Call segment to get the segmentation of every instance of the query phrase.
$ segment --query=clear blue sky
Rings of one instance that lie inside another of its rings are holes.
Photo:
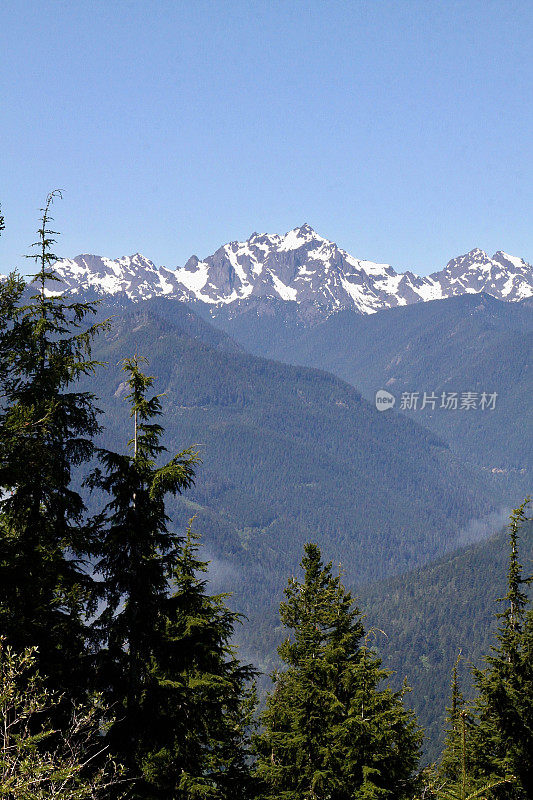
[[[8,228],[0,243],[0,272],[29,263],[19,258],[34,237],[40,207],[49,189],[63,188],[65,198],[55,206],[55,224],[62,234],[57,251],[65,257],[87,252],[115,257],[140,251],[161,265],[181,266],[192,253],[206,256],[228,240],[247,238],[252,231],[284,232],[306,221],[355,255],[426,273],[476,245],[491,252],[499,248],[533,261],[532,189],[533,117],[533,2],[506,0],[387,0],[315,1],[165,0],[2,0],[0,7],[0,197]]]

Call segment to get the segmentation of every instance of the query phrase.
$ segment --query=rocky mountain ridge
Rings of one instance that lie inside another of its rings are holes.
[[[390,265],[356,258],[333,242],[322,237],[307,224],[281,235],[253,233],[245,242],[230,242],[202,261],[193,255],[182,268],[171,269],[159,267],[139,253],[114,260],[94,255],[81,255],[56,262],[55,269],[62,282],[50,287],[50,291],[68,290],[77,294],[90,292],[102,295],[124,295],[133,300],[161,296],[183,301],[204,303],[214,308],[240,304],[247,301],[276,299],[301,306],[330,311],[350,308],[360,313],[368,314],[387,308],[469,293],[484,292],[503,300],[518,301],[533,295],[533,267],[523,259],[498,251],[492,257],[478,248],[453,259],[441,270],[423,278],[410,271],[399,273]]]

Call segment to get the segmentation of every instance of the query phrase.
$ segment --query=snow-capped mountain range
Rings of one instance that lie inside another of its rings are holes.
[[[499,251],[490,257],[479,248],[451,260],[445,268],[426,277],[421,277],[410,272],[398,273],[389,265],[356,258],[318,234],[307,224],[282,235],[253,233],[247,241],[226,244],[202,261],[193,255],[183,267],[172,269],[161,267],[139,254],[114,260],[94,255],[83,255],[58,261],[54,268],[62,283],[50,285],[50,291],[66,290],[78,294],[124,295],[133,300],[162,296],[188,302],[200,301],[215,307],[248,300],[272,298],[328,311],[350,308],[360,313],[372,313],[381,309],[469,293],[486,292],[500,299],[517,301],[533,295],[533,267],[524,260]]]

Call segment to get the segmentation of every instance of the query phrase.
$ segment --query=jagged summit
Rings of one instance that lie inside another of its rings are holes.
[[[501,299],[516,301],[533,295],[533,267],[522,259],[498,250],[492,257],[478,247],[451,260],[444,268],[424,278],[409,271],[398,273],[390,265],[357,258],[316,232],[307,222],[283,234],[252,233],[246,241],[228,242],[202,261],[195,254],[181,267],[173,269],[158,266],[140,253],[113,260],[88,254],[58,261],[54,267],[64,283],[64,288],[76,293],[91,291],[101,294],[124,294],[135,300],[157,296],[165,296],[189,302],[201,301],[214,307],[240,302],[275,299],[327,311],[349,308],[361,313],[371,313],[385,308],[468,293],[485,292]]]
[[[516,301],[523,299],[533,294],[533,270],[532,266],[520,258],[508,255],[502,251],[498,251],[491,257],[484,251],[479,248],[475,248],[468,253],[451,260],[442,271],[435,273],[430,277],[438,281],[442,289],[444,297],[460,294],[469,293],[485,292],[501,299]]]

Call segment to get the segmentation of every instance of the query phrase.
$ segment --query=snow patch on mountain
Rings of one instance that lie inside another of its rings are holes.
[[[315,232],[309,225],[305,224],[283,235],[254,232],[247,241],[227,243],[202,261],[193,255],[184,266],[173,269],[159,267],[139,253],[114,260],[87,254],[56,262],[54,268],[63,283],[50,286],[49,291],[67,290],[73,293],[123,294],[134,300],[162,296],[190,302],[199,301],[215,307],[245,301],[276,299],[327,311],[350,308],[360,313],[373,313],[381,309],[467,293],[486,292],[500,299],[517,301],[533,295],[533,267],[522,259],[499,250],[491,258],[479,247],[453,259],[441,270],[424,278],[411,272],[397,273],[391,265],[357,258]]]

